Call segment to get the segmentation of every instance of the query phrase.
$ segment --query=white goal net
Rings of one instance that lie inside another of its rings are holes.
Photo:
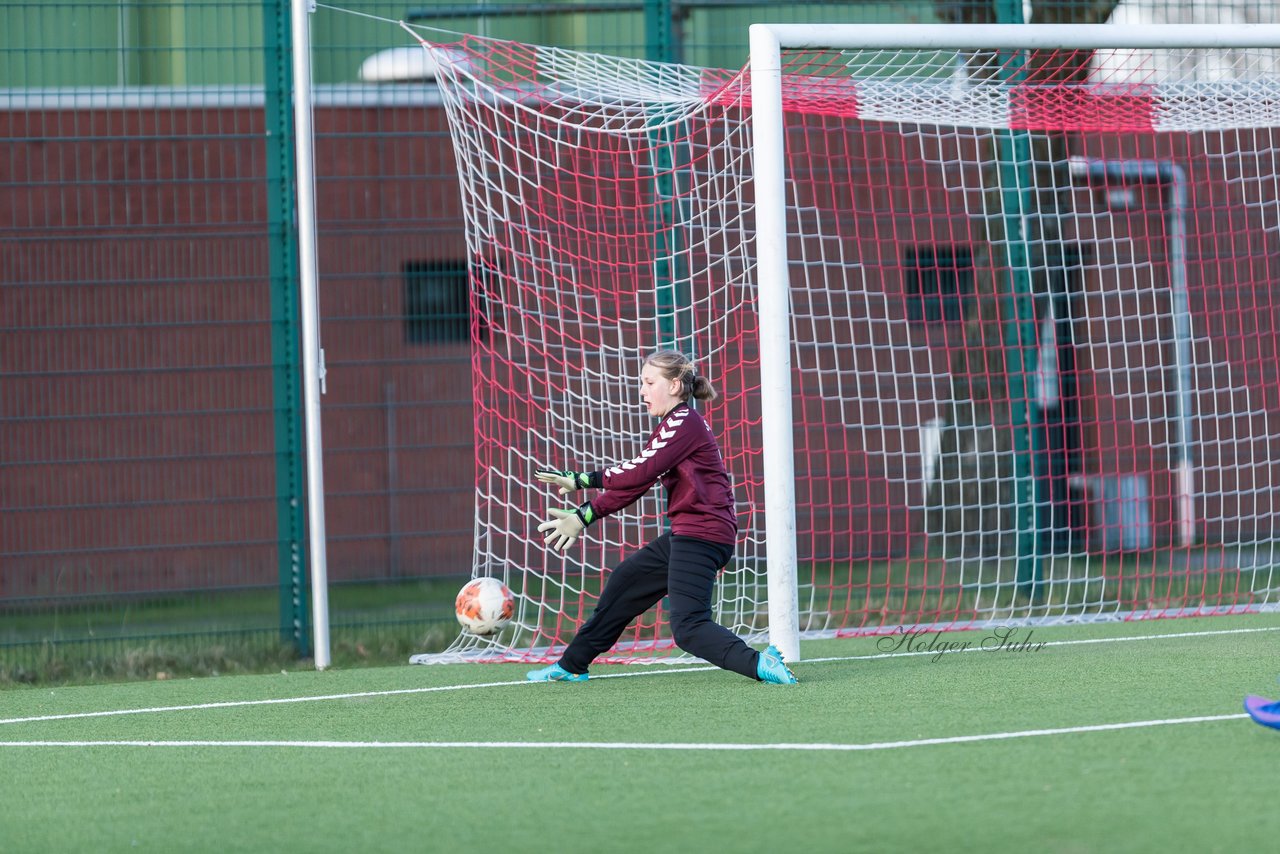
[[[835,634],[1050,621],[1229,613],[1266,608],[1277,598],[1275,489],[1280,485],[1280,181],[1276,178],[1280,88],[1274,49],[1220,51],[994,47],[978,41],[969,47],[781,50],[781,68],[790,357],[796,574],[801,632]],[[592,471],[632,457],[650,428],[635,382],[644,355],[667,346],[689,353],[722,394],[706,411],[735,482],[743,541],[718,586],[717,620],[753,640],[768,631],[766,548],[763,421],[774,404],[762,399],[761,328],[780,319],[760,312],[750,72],[669,65],[472,37],[428,48],[438,61],[466,210],[472,295],[478,527],[475,574],[500,577],[518,594],[517,620],[496,639],[461,638],[453,654],[552,659],[590,611],[609,568],[664,528],[665,495],[657,488],[626,512],[594,525],[566,557],[545,549],[535,527],[560,500],[531,478],[538,466]],[[661,605],[632,628],[608,660],[664,659],[674,652]]]

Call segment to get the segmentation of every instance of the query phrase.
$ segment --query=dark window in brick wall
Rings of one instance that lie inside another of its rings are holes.
[[[467,263],[462,260],[441,260],[437,261],[406,261],[403,266],[403,319],[404,339],[407,344],[423,344],[465,342],[470,339],[470,318],[469,285]]]
[[[963,303],[973,292],[974,275],[971,249],[963,246],[924,245],[905,247],[904,252],[904,290],[908,319],[929,321],[940,320],[955,321],[963,318]]]

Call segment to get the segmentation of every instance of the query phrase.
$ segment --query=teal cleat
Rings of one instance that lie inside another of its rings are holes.
[[[582,682],[587,681],[589,677],[587,673],[578,674],[570,673],[557,663],[546,667],[528,672],[526,676],[528,681],[537,682]]]
[[[762,682],[772,684],[797,684],[798,680],[792,672],[785,664],[782,655],[772,643],[763,651],[759,653],[757,668],[757,676]]]

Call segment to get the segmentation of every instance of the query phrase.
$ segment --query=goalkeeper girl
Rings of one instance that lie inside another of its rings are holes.
[[[628,625],[666,595],[669,599],[670,623],[676,644],[684,650],[722,668],[767,683],[792,684],[797,681],[774,646],[758,652],[712,618],[712,594],[715,578],[734,552],[738,532],[731,482],[714,436],[689,399],[708,401],[717,396],[708,379],[696,374],[693,364],[679,352],[661,351],[646,359],[641,374],[641,398],[658,422],[638,456],[632,460],[595,472],[538,470],[536,480],[557,487],[563,496],[582,489],[603,490],[573,510],[551,510],[552,517],[538,527],[553,550],[569,548],[588,526],[634,503],[660,479],[667,491],[670,529],[624,560],[610,574],[593,614],[581,627],[556,664],[527,673],[530,681],[586,681],[590,662],[614,645]]]

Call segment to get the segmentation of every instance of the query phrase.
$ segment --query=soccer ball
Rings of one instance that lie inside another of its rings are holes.
[[[506,585],[492,577],[480,577],[472,580],[462,587],[455,600],[455,611],[458,622],[468,632],[478,635],[490,635],[509,623],[514,614],[515,604],[513,595]]]

